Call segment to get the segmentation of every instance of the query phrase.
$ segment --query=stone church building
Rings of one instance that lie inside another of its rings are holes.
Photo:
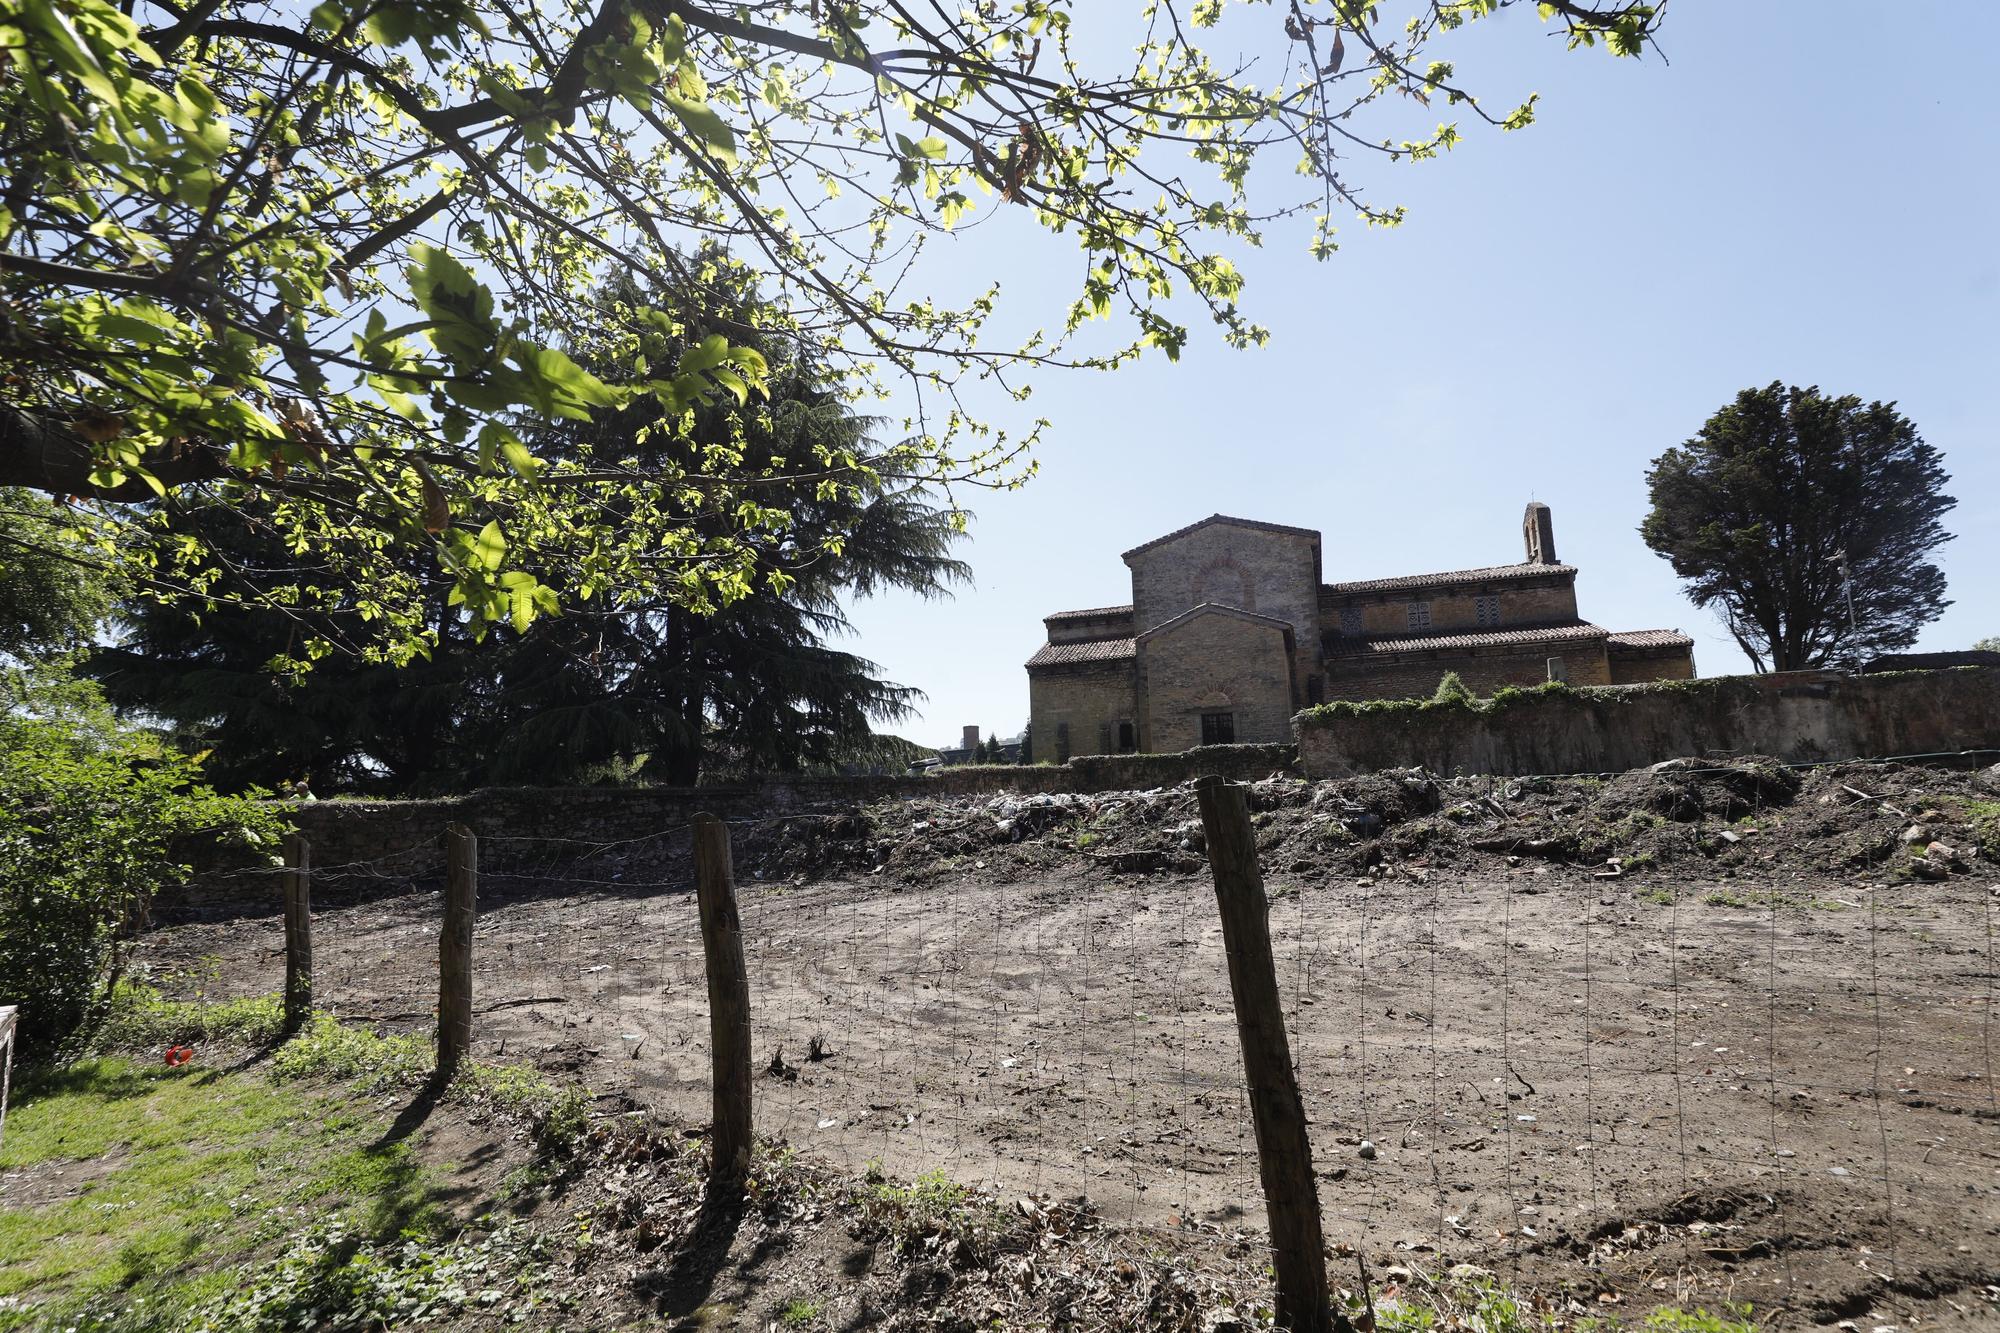
[[[1204,744],[1288,741],[1292,713],[1318,702],[1428,696],[1451,670],[1477,694],[1558,677],[1583,686],[1693,677],[1692,638],[1671,630],[1609,631],[1578,618],[1574,567],[1557,561],[1550,507],[1534,502],[1524,515],[1522,563],[1340,583],[1322,582],[1320,532],[1217,514],[1123,553],[1133,581],[1131,605],[1057,612],[1045,618],[1047,641],[1026,663],[1030,686],[1030,734],[1035,758],[1062,761],[1076,754],[1177,751]]]

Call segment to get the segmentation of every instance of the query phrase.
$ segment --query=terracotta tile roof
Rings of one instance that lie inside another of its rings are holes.
[[[1124,559],[1187,535],[1206,526],[1221,523],[1250,529],[1311,537],[1316,543],[1322,534],[1316,530],[1228,516],[1217,513],[1123,552]]]
[[[1575,566],[1559,564],[1521,563],[1516,564],[1327,584],[1322,585],[1322,593],[1337,595],[1383,592],[1471,583],[1496,582],[1552,575],[1573,575],[1578,571]]]
[[[1067,643],[1045,643],[1024,665],[1028,668],[1132,659],[1136,655],[1135,641],[1131,638]]]
[[[1131,603],[1127,605],[1063,611],[1050,614],[1043,618],[1045,622],[1106,618],[1123,615],[1129,616],[1135,610]]]
[[[1607,647],[1611,649],[1645,649],[1691,647],[1694,641],[1692,637],[1675,630],[1656,629],[1613,632],[1607,641]]]
[[[1427,636],[1408,636],[1365,638],[1328,637],[1325,646],[1327,656],[1345,658],[1423,651],[1471,649],[1605,640],[1611,633],[1587,621],[1572,624]]]

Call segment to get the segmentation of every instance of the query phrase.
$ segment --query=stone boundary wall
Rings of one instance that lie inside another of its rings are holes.
[[[2000,667],[1974,668],[1860,676],[1813,672],[1711,678],[1614,687],[1515,691],[1475,705],[1398,702],[1307,710],[1293,719],[1303,771],[1313,779],[1340,777],[1386,768],[1416,766],[1444,775],[1460,772],[1503,776],[1618,772],[1677,758],[1758,754],[1801,763],[2000,749]]]
[[[1062,766],[959,766],[922,777],[775,777],[750,785],[705,787],[488,788],[453,797],[399,800],[333,799],[288,805],[288,815],[310,842],[315,869],[329,871],[407,873],[443,864],[437,838],[448,823],[463,822],[482,838],[481,864],[500,865],[549,857],[561,849],[558,840],[605,844],[680,830],[697,811],[710,811],[730,820],[831,805],[851,805],[882,800],[971,795],[1132,790],[1174,785],[1210,772],[1245,781],[1295,771],[1295,751],[1291,745],[1232,745],[1161,755],[1079,756]]]

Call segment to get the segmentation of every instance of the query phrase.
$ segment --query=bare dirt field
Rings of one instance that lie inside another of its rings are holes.
[[[1297,812],[1324,809],[1324,793],[1266,801],[1272,933],[1331,1241],[1357,1250],[1375,1271],[1468,1263],[1609,1314],[1680,1302],[1752,1301],[1772,1326],[1992,1327],[2000,1323],[2000,1105],[1994,1077],[2000,867],[1974,861],[1934,883],[1889,864],[1830,864],[1783,834],[1798,808],[1738,816],[1719,852],[1615,874],[1582,857],[1463,852],[1431,836],[1328,839]],[[1021,818],[976,802],[867,814],[860,848],[823,880],[799,873],[797,820],[739,829],[740,900],[750,967],[760,1133],[842,1170],[908,1177],[931,1171],[1011,1195],[1083,1198],[1111,1221],[1253,1247],[1264,1220],[1213,892],[1168,792],[1164,811],[1121,825],[1100,800],[1069,819],[968,844],[940,831]],[[695,1126],[708,1115],[707,1004],[683,839],[669,832],[645,847],[577,854],[491,845],[475,941],[476,1053],[575,1075],[605,1099]],[[439,900],[434,884],[333,876],[315,883],[317,1001],[340,1015],[395,1031],[432,1021]],[[139,962],[169,992],[226,995],[272,991],[282,974],[282,929],[263,909],[209,908],[147,935]],[[1847,800],[1817,845],[1852,842],[1857,821],[1899,826],[1907,812]],[[1143,824],[1153,869],[1120,872]],[[1451,815],[1449,790],[1422,820]]]

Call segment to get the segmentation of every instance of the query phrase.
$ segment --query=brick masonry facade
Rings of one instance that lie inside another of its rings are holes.
[[[1558,671],[1573,685],[1611,685],[1693,677],[1692,640],[1674,631],[1647,630],[1616,634],[1579,619],[1574,567],[1557,561],[1551,511],[1536,503],[1523,517],[1524,560],[1513,565],[1330,584],[1322,581],[1320,534],[1311,530],[1216,515],[1124,553],[1132,584],[1132,604],[1056,613],[1045,619],[1046,641],[1029,661],[1031,746],[1037,759],[1136,752],[1173,753],[1220,737],[1240,743],[1281,743],[1290,737],[1290,716],[1317,701],[1428,696],[1447,672],[1456,672],[1475,693],[1542,682]]]
[[[1139,748],[1151,753],[1172,753],[1208,743],[1267,743],[1289,735],[1291,717],[1302,704],[1297,682],[1295,636],[1286,620],[1205,603],[1140,636],[1138,657]],[[1229,718],[1227,735],[1204,734],[1204,719]]]
[[[1030,736],[1033,758],[1063,763],[1075,756],[1120,753],[1121,727],[1130,730],[1136,751],[1137,713],[1134,662],[1128,658],[1116,663],[1053,667],[1030,674]]]
[[[1575,685],[1602,685],[1631,682],[1614,680],[1602,641],[1588,641],[1570,644],[1548,644],[1531,651],[1517,649],[1504,651],[1470,650],[1403,654],[1386,660],[1364,660],[1344,669],[1336,668],[1329,674],[1326,698],[1355,701],[1431,696],[1446,672],[1456,672],[1474,695],[1489,696],[1502,687],[1538,685],[1550,679],[1550,659],[1561,659],[1564,679]]]

